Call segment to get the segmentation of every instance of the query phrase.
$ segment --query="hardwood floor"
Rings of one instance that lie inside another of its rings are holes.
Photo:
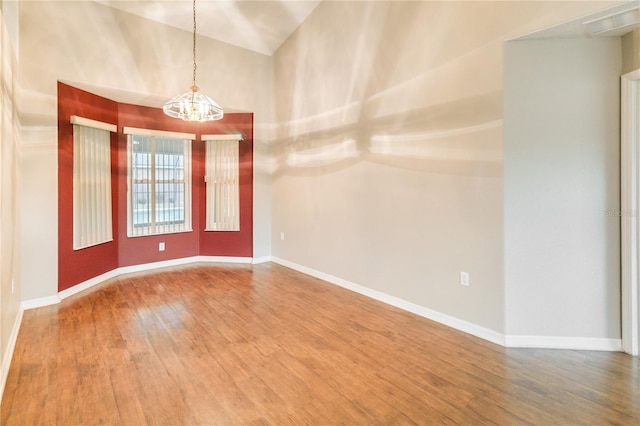
[[[70,424],[353,424],[640,424],[640,361],[623,353],[506,349],[274,264],[257,265],[190,266],[120,277],[93,289],[64,300],[60,305],[25,311],[2,403],[1,420],[3,425]]]

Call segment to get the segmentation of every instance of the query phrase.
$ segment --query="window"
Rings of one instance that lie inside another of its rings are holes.
[[[118,128],[114,125],[74,116],[70,119],[73,126],[73,249],[77,250],[108,242],[113,240],[112,219],[111,162],[110,132],[115,132]]]
[[[205,231],[240,231],[239,180],[239,141],[242,137],[238,135],[203,135],[202,138],[206,145],[205,173],[206,189],[206,218]]]
[[[127,235],[131,237],[192,231],[191,218],[191,142],[196,135],[129,128],[124,128],[125,132],[128,136],[128,230]]]

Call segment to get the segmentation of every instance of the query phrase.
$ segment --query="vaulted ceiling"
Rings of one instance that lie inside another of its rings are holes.
[[[278,0],[248,1],[242,0],[197,0],[196,6],[197,14],[197,30],[198,34],[267,55],[272,55],[279,47],[312,12],[319,4],[321,0],[304,0],[300,1]],[[192,0],[145,0],[141,1],[117,0],[94,0],[99,3],[149,19],[189,31],[193,30]]]

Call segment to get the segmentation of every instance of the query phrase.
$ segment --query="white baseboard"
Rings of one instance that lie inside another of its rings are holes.
[[[216,256],[192,256],[188,257],[168,260],[143,264],[121,267],[115,270],[117,272],[116,276],[130,273],[147,271],[157,269],[174,266],[177,266],[201,262],[206,263],[236,263],[251,264],[252,258],[248,257]]]
[[[60,291],[58,295],[23,301],[21,307],[26,310],[56,304],[62,300],[88,289],[109,279],[117,277],[121,275],[138,272],[142,272],[162,268],[201,262],[208,263],[233,263],[252,264],[252,258],[248,257],[205,256],[193,256],[191,257],[181,258],[164,261],[121,267],[92,278],[67,289]]]
[[[9,338],[8,344],[2,359],[2,364],[0,368],[0,402],[5,388],[5,387],[16,343],[23,316],[24,310],[21,305],[15,319]]]
[[[534,348],[606,351],[622,351],[621,339],[539,336],[506,336],[501,333],[407,301],[348,281],[277,257],[272,257],[271,261],[303,273],[323,280],[366,296],[440,323],[447,326],[502,346],[513,348]]]
[[[506,335],[505,340],[506,346],[512,348],[534,348],[557,349],[582,350],[605,351],[622,351],[622,339],[597,338],[569,337],[549,336],[522,336]]]
[[[198,262],[198,256],[194,256],[190,257],[182,258],[168,260],[135,265],[127,266],[118,268],[110,272],[116,272],[116,276],[132,273],[138,272],[142,272],[157,269],[174,266],[178,266]],[[78,285],[74,286],[77,287]]]
[[[503,346],[505,345],[505,339],[503,334],[454,317],[436,311],[378,291],[351,282],[280,258],[273,257],[271,261],[303,273],[323,280],[382,302],[440,323],[455,329]]]
[[[253,259],[250,257],[237,257],[215,256],[197,256],[198,262],[224,263],[232,263],[251,264]]]
[[[62,300],[78,293],[92,287],[105,281],[112,278],[116,277],[121,274],[120,269],[115,269],[83,282],[76,285],[67,289],[63,290],[58,293],[59,299]]]
[[[29,300],[21,302],[21,307],[23,310],[27,310],[42,307],[56,304],[60,302],[60,298],[57,294],[56,296],[52,296],[34,299]]]
[[[277,257],[267,256],[258,258],[213,256],[194,256],[191,257],[118,268],[62,291],[57,296],[53,296],[23,301],[20,310],[20,321],[24,310],[55,304],[64,299],[119,275],[199,262],[256,264],[265,263],[270,261],[320,279],[371,298],[407,311],[496,344],[512,348],[534,348],[609,351],[622,351],[622,339],[542,336],[528,336],[506,335],[469,322],[360,285]],[[18,323],[12,336],[14,345],[17,337]]]

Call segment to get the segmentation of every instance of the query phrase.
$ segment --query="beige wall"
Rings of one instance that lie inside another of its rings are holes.
[[[56,295],[57,291],[57,175],[57,138],[56,134],[57,112],[56,84],[58,80],[118,101],[161,107],[163,102],[191,86],[191,33],[157,23],[89,1],[50,2],[30,1],[21,3],[20,16],[20,110],[24,133],[25,153],[22,158],[25,182],[29,181],[22,203],[22,210],[26,225],[22,229],[22,252],[25,256],[24,300]],[[272,93],[271,57],[205,38],[198,38],[198,83],[202,91],[210,95],[228,111],[246,111],[255,113],[254,257],[270,255],[270,207],[269,145],[271,134]]]
[[[506,331],[509,336],[540,336],[620,339],[620,219],[617,214],[620,209],[620,98],[621,50],[619,37],[518,41],[508,43],[505,50],[505,182],[504,186],[505,236]]]
[[[622,73],[625,74],[640,68],[640,29],[636,29],[635,31],[629,33],[622,37]]]
[[[504,332],[503,227],[503,127],[502,94],[503,40],[610,6],[607,2],[324,2],[274,55],[274,69],[277,130],[274,157],[272,239],[274,256],[305,266],[499,332]],[[470,272],[471,287],[459,285],[459,271]]]
[[[11,351],[12,332],[17,332],[16,323],[19,311],[21,295],[20,258],[18,248],[19,217],[18,208],[20,189],[18,176],[19,172],[19,124],[15,100],[16,76],[16,60],[4,16],[0,12],[0,44],[1,48],[0,67],[0,231],[0,354],[2,364],[0,370],[0,397],[8,371]]]

